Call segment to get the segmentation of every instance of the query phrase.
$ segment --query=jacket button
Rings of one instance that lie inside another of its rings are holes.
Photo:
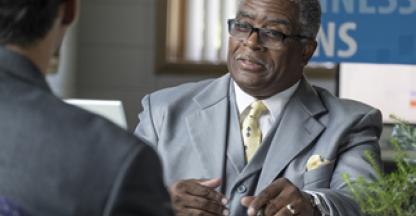
[[[245,193],[247,191],[247,187],[244,185],[242,185],[237,188],[237,192],[241,193]]]

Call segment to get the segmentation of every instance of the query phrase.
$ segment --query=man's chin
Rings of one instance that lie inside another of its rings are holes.
[[[236,81],[236,82],[241,89],[248,94],[249,94],[252,96],[261,96],[263,91],[265,90],[265,89],[264,85],[261,85],[261,83],[257,82],[254,80],[238,80],[240,81]]]

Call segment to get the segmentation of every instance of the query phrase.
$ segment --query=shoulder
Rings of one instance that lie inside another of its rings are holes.
[[[381,127],[382,117],[380,110],[365,103],[353,100],[339,98],[335,96],[325,89],[319,87],[313,86],[327,110],[331,119],[336,120],[340,122],[349,122],[353,123],[364,119],[369,122],[373,123],[379,127]]]
[[[342,110],[340,111],[353,112],[367,112],[371,110],[374,110],[375,108],[369,105],[362,102],[357,101],[349,99],[345,99],[337,97],[324,88],[314,86],[314,88],[320,97],[327,107],[327,108],[331,109],[334,108]]]
[[[229,73],[221,77],[213,79],[208,79],[197,82],[187,83],[179,85],[174,87],[162,89],[149,94],[144,97],[142,101],[144,108],[151,106],[152,110],[156,109],[160,109],[164,110],[169,109],[173,109],[177,108],[181,110],[188,108],[192,108],[194,104],[196,98],[201,97],[206,98],[215,97],[222,97],[223,95],[227,95],[229,84],[230,78]]]
[[[191,99],[196,95],[202,90],[214,81],[217,79],[207,79],[200,81],[196,82],[192,82],[181,84],[177,86],[166,88],[159,90],[155,91],[148,95],[151,97],[153,101],[157,102],[170,103],[177,101],[179,101],[185,99]]]
[[[121,150],[119,151],[128,151],[127,149],[134,147],[142,143],[136,137],[103,117],[80,108],[76,106],[65,103],[65,102],[53,95],[49,95],[37,100],[38,105],[37,112],[41,115],[48,115],[48,117],[43,119],[43,125],[55,131],[54,127],[57,128],[56,134],[59,136],[75,139],[77,142],[85,144],[86,148],[103,147],[116,148]]]
[[[157,156],[149,145],[131,133],[123,129],[104,118],[93,113],[84,110],[75,106],[67,104],[62,101],[58,100],[51,102],[53,108],[60,112],[49,117],[56,119],[48,121],[51,127],[60,128],[55,132],[57,140],[63,140],[61,145],[72,146],[76,148],[68,147],[74,151],[68,151],[68,156],[72,155],[74,158],[78,158],[82,164],[86,164],[95,165],[97,172],[108,173],[108,175],[119,173],[124,166],[130,166],[138,157],[142,162],[154,164],[159,162]],[[67,146],[62,149],[68,149]]]

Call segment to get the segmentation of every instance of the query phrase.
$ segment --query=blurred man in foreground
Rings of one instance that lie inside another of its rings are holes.
[[[380,161],[378,141],[381,131],[381,116],[379,111],[361,103],[339,99],[322,88],[311,86],[303,74],[303,69],[313,54],[317,44],[315,38],[319,30],[321,12],[318,0],[242,0],[236,17],[228,21],[229,33],[228,69],[230,73],[216,79],[187,84],[155,92],[145,97],[142,102],[144,111],[139,116],[140,122],[136,130],[137,135],[147,140],[159,151],[165,166],[167,183],[171,186],[171,195],[176,212],[180,215],[255,215],[259,213],[266,215],[297,215],[301,216],[324,215],[347,215],[356,216],[361,214],[357,203],[352,199],[342,177],[342,173],[347,173],[355,180],[359,175],[370,180],[376,177],[374,170],[364,157],[364,151],[372,152],[376,160]]]
[[[77,16],[78,0],[0,0],[0,153],[0,194],[28,215],[51,216],[72,215],[76,216],[113,215],[171,215],[168,194],[163,184],[160,162],[152,149],[127,132],[98,116],[66,104],[52,94],[43,76],[47,70],[51,56],[59,45],[68,27]]]

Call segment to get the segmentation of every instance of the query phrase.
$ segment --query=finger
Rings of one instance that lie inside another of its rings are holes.
[[[224,213],[229,212],[227,208],[220,203],[209,200],[202,197],[194,196],[186,194],[181,194],[172,197],[172,202],[177,213],[178,212],[182,212],[186,209],[194,209],[202,211],[204,211],[212,213],[219,215],[228,215]]]
[[[286,208],[282,208],[275,214],[273,215],[275,216],[292,216],[291,212],[289,212],[289,210],[285,207]]]
[[[287,199],[280,199],[280,203],[276,206],[276,212],[278,213],[270,212],[266,213],[266,215],[275,215],[279,216],[284,215],[291,215],[289,216],[296,215],[301,215],[301,213],[306,214],[304,213],[309,213],[313,212],[313,209],[307,207],[308,202],[305,203],[304,200],[298,199],[290,201]],[[291,205],[291,207],[288,206]]]
[[[214,178],[214,179],[199,181],[200,184],[206,187],[208,187],[214,189],[220,186],[221,186],[222,182],[222,179],[218,178]],[[223,196],[224,195],[220,193],[222,197],[221,200],[221,202],[224,206],[225,205],[228,203],[228,199],[227,199]]]
[[[284,178],[280,178],[275,181],[267,187],[257,196],[255,198],[251,203],[248,210],[248,215],[252,216],[256,215],[257,211],[261,208],[268,204],[268,202],[272,200],[279,195],[282,190],[287,184],[286,180]]]
[[[208,212],[219,215],[223,215],[225,213],[224,210],[225,210],[229,211],[221,204],[220,203],[205,199],[200,197],[194,196],[188,196],[184,198],[184,202],[185,200],[184,207],[191,209],[195,209]]]
[[[215,201],[220,203],[224,203],[224,197],[222,194],[222,193],[215,191],[214,188],[207,187],[199,184],[187,189],[187,193],[191,194],[191,195],[204,197],[210,200]]]
[[[187,209],[184,211],[178,212],[177,211],[176,216],[188,216],[192,215],[205,216],[217,216],[219,215],[208,212],[203,211],[196,209]]]
[[[267,216],[268,215],[273,215],[281,209],[286,207],[289,204],[298,203],[299,208],[305,200],[309,203],[309,200],[306,200],[304,196],[300,190],[294,185],[288,181],[287,182],[287,183],[281,192],[272,200],[268,203],[265,210]]]
[[[286,205],[278,211],[275,215],[276,216],[287,216],[300,215],[301,212],[299,211],[302,209],[300,205],[299,204],[301,203],[292,203],[290,205],[293,207],[289,208],[288,206],[289,204]]]
[[[242,206],[243,205],[245,207],[249,207],[251,203],[255,198],[254,196],[246,196],[242,198],[240,202]]]
[[[214,178],[214,179],[199,181],[200,184],[207,187],[211,188],[215,188],[219,187],[222,183],[222,180],[219,178]]]
[[[274,199],[270,201],[269,202],[265,208],[265,215],[275,215],[282,207],[283,209],[286,203],[287,205],[287,199],[279,195],[279,196]]]
[[[181,181],[173,185],[171,190],[173,195],[174,194],[187,194],[195,196],[205,197],[207,199],[221,203],[222,201],[223,195],[212,188],[207,187],[200,184],[199,181],[195,180],[184,180],[186,181]]]

